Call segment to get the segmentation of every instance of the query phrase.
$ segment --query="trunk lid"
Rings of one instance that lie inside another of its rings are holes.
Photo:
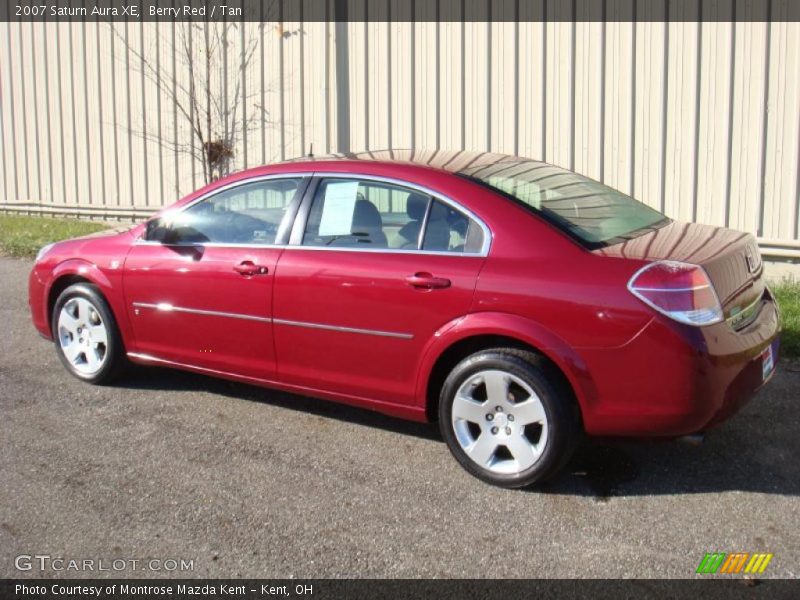
[[[593,251],[600,255],[649,261],[664,260],[673,260],[702,266],[710,278],[722,306],[726,318],[734,317],[754,305],[762,298],[764,292],[763,265],[755,238],[751,234],[714,226],[674,221],[664,227],[648,232],[636,238]]]

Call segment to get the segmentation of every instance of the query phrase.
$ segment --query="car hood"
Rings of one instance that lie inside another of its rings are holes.
[[[97,238],[108,237],[131,231],[139,225],[137,224],[121,224],[111,228],[99,231],[75,238],[71,238],[74,240],[80,240]]]
[[[114,228],[56,242],[45,247],[46,253],[42,258],[50,262],[55,261],[55,263],[72,258],[79,258],[91,262],[95,261],[99,256],[123,258],[127,252],[126,248],[130,245],[132,236],[135,229],[128,225],[122,225]]]

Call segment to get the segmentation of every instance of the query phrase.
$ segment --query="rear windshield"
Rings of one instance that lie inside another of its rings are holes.
[[[589,247],[602,247],[639,236],[648,231],[660,227],[670,221],[663,214],[628,196],[598,182],[564,169],[548,164],[531,161],[502,161],[491,165],[474,166],[461,170],[459,174],[479,182],[521,203],[530,208]]]

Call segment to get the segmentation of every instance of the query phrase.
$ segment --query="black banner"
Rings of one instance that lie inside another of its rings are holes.
[[[517,600],[539,598],[582,598],[623,600],[628,598],[639,600],[655,599],[712,598],[738,599],[763,598],[772,600],[800,597],[800,587],[795,580],[755,580],[738,578],[686,580],[315,580],[114,580],[110,579],[54,580],[0,580],[0,598],[20,600],[91,600],[142,599],[167,600],[214,599],[260,600],[285,598],[295,600],[299,598],[318,600],[341,599],[386,600],[392,598],[415,599],[429,598],[444,599],[474,598],[484,600]]]
[[[148,21],[167,22],[183,21],[308,22],[343,21],[360,22],[434,22],[438,21],[473,22],[513,22],[668,21],[673,22],[756,21],[800,21],[800,0],[744,2],[733,0],[717,0],[713,2],[701,2],[697,0],[635,0],[623,1],[601,0],[3,0],[0,4],[0,21],[23,22],[111,21],[128,22]]]

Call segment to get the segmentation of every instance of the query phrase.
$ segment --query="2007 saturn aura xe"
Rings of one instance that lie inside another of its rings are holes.
[[[581,436],[677,437],[702,432],[733,414],[772,376],[777,360],[780,315],[762,276],[762,263],[754,236],[722,228],[678,222],[607,186],[547,163],[495,154],[394,151],[291,161],[244,171],[210,184],[127,231],[63,241],[41,249],[29,279],[29,299],[35,328],[52,340],[66,369],[82,381],[109,383],[127,361],[168,366],[347,403],[414,420],[437,420],[452,454],[468,472],[492,484],[518,488],[554,475],[567,461]]]

